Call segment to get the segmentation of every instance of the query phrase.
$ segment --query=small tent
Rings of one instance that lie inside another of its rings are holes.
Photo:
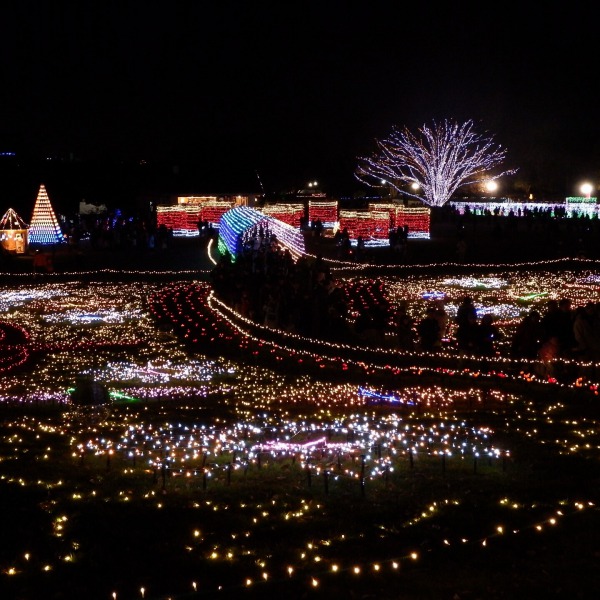
[[[13,209],[9,208],[0,221],[0,244],[4,250],[11,253],[22,254],[27,253],[28,241],[28,227],[25,223]]]

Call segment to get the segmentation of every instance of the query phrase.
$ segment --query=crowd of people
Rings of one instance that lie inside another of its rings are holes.
[[[230,255],[223,257],[211,274],[216,293],[245,317],[270,327],[314,338],[342,341],[363,340],[408,351],[437,352],[443,350],[461,354],[536,359],[549,364],[555,358],[600,361],[600,304],[590,303],[573,309],[570,299],[549,300],[542,311],[532,309],[522,319],[510,335],[503,332],[489,312],[479,317],[472,298],[466,295],[461,301],[454,318],[450,318],[441,300],[424,306],[424,313],[419,319],[409,314],[407,303],[402,301],[395,309],[387,301],[380,285],[374,285],[367,295],[355,284],[343,284],[334,278],[326,261],[321,256],[314,259],[305,256],[295,262],[289,252],[281,248],[274,236],[267,234],[250,238],[234,261]]]
[[[514,357],[538,358],[544,361],[550,361],[556,358],[562,358],[586,361],[600,361],[600,304],[590,302],[573,309],[571,300],[565,297],[559,300],[548,300],[543,314],[536,310],[531,310],[520,322],[512,340],[511,350]]]
[[[348,306],[343,288],[333,276],[327,263],[320,257],[314,259],[304,256],[295,262],[289,251],[281,248],[274,236],[266,234],[245,242],[241,253],[233,259],[229,254],[224,255],[211,273],[213,286],[217,294],[242,315],[267,326],[309,337],[345,340],[349,333],[346,320]]]
[[[95,250],[112,249],[125,249],[144,250],[165,249],[172,244],[173,231],[162,225],[157,227],[153,222],[139,218],[129,218],[113,215],[100,218],[81,219],[78,223],[72,225],[66,232],[68,242],[73,245],[78,245],[85,241]]]
[[[396,320],[398,347],[409,350],[416,348],[425,352],[436,352],[443,348],[452,348],[459,353],[483,356],[509,356],[516,359],[536,359],[547,365],[558,358],[594,362],[600,361],[600,304],[591,302],[573,309],[571,299],[548,300],[542,312],[534,308],[524,315],[513,332],[505,335],[488,312],[479,319],[472,297],[465,296],[458,307],[455,318],[450,321],[441,301],[427,306],[423,319],[415,321],[408,316],[405,308],[401,308]],[[452,334],[447,338],[450,328]]]
[[[437,352],[443,349],[463,353],[484,356],[494,356],[499,350],[499,342],[503,340],[504,336],[500,329],[495,325],[493,315],[485,314],[479,319],[472,298],[467,296],[462,301],[458,308],[455,319],[450,319],[442,301],[437,301],[427,306],[423,317],[415,321],[408,315],[405,303],[401,303],[395,322],[399,349],[407,350],[417,349],[423,352]]]

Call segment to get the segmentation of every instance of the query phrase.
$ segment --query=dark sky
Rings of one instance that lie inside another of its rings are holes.
[[[474,119],[480,132],[488,132],[509,151],[506,166],[520,167],[520,176],[547,180],[571,193],[581,177],[600,179],[600,113],[598,107],[598,10],[582,3],[486,3],[486,9],[463,3],[422,3],[420,9],[403,2],[185,2],[34,2],[23,0],[0,9],[1,59],[0,146],[33,156],[72,155],[78,159],[127,161],[134,160],[190,165],[200,183],[208,173],[224,175],[258,171],[270,191],[316,179],[333,193],[353,190],[357,156],[371,151],[374,137],[385,137],[394,125],[415,128],[434,119]]]

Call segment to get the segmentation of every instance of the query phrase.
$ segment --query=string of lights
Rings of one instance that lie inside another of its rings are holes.
[[[357,180],[372,186],[380,186],[382,181],[396,189],[399,193],[414,197],[431,206],[443,206],[461,186],[493,180],[513,172],[512,170],[491,174],[494,168],[503,162],[506,153],[504,149],[494,143],[492,137],[486,137],[475,132],[471,120],[461,123],[446,121],[421,126],[415,134],[407,128],[402,129],[394,128],[387,138],[376,141],[377,150],[370,157],[361,157],[356,173]]]

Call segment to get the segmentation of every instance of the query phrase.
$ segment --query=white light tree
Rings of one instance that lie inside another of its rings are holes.
[[[377,150],[371,157],[361,157],[355,176],[360,181],[371,186],[389,185],[401,193],[421,200],[431,206],[439,207],[445,204],[460,187],[494,180],[504,175],[511,174],[516,170],[509,170],[491,175],[491,170],[504,161],[506,153],[503,148],[495,144],[492,137],[486,137],[475,132],[471,119],[461,124],[446,120],[439,124],[434,122],[432,126],[423,125],[416,136],[406,128],[402,130],[394,128],[387,139],[376,140]]]

